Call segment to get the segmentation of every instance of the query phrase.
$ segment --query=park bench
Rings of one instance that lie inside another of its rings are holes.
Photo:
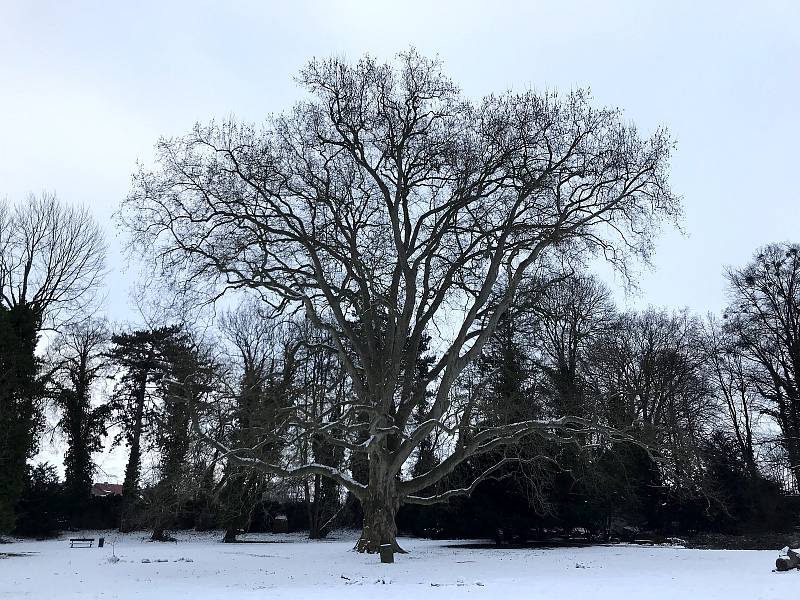
[[[91,548],[96,538],[70,538],[70,547],[73,548],[79,547],[78,548],[86,547],[84,548]]]

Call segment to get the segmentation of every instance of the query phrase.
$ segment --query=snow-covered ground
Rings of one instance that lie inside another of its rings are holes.
[[[538,599],[626,600],[635,598],[660,599],[687,598],[746,600],[793,598],[800,589],[800,571],[771,573],[778,552],[690,550],[672,547],[619,546],[548,549],[471,549],[451,547],[455,542],[403,539],[400,543],[411,552],[390,565],[380,564],[378,557],[353,553],[354,534],[340,534],[337,539],[311,543],[298,536],[266,536],[256,538],[280,543],[220,544],[220,534],[178,534],[178,543],[149,543],[142,534],[122,536],[114,532],[91,532],[90,537],[106,536],[105,548],[70,549],[68,540],[74,533],[53,541],[21,541],[0,545],[0,554],[23,554],[0,559],[0,598],[71,599],[174,599],[325,598],[373,598],[405,600],[483,598],[499,600]],[[111,562],[113,540],[118,562]]]

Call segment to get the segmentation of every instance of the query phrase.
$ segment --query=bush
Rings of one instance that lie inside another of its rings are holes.
[[[55,467],[47,463],[41,463],[29,469],[28,478],[16,511],[17,515],[15,535],[42,538],[55,536],[65,526],[65,516],[60,509],[64,503],[62,486],[59,481],[57,472]]]

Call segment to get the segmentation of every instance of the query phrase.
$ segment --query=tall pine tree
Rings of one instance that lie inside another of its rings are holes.
[[[165,352],[169,342],[181,334],[180,327],[170,326],[147,330],[139,330],[129,333],[123,333],[112,336],[112,347],[108,356],[120,370],[120,376],[112,397],[112,402],[122,429],[122,437],[128,446],[129,452],[123,484],[120,531],[126,532],[135,528],[135,509],[139,499],[142,456],[154,423],[154,396],[156,384],[163,379],[168,362]]]

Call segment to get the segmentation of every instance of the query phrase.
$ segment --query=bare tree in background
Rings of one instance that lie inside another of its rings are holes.
[[[546,376],[542,390],[550,399],[550,404],[556,415],[590,416],[598,414],[587,403],[591,395],[586,388],[585,376],[586,348],[610,331],[616,321],[617,315],[609,290],[593,276],[581,274],[573,274],[549,286],[546,292],[534,298],[525,328],[531,328],[530,335],[540,354],[538,361],[540,367]]]
[[[709,432],[708,427],[714,413],[711,387],[702,346],[702,330],[699,321],[685,312],[671,313],[650,309],[640,313],[625,313],[620,315],[614,327],[594,345],[589,354],[590,382],[595,394],[604,399],[603,408],[608,414],[608,422],[618,428],[635,427],[637,439],[658,450],[671,471],[668,475],[676,483],[696,482],[701,470],[701,442]]]
[[[777,422],[781,430],[781,439],[796,486],[800,480],[800,245],[785,243],[769,245],[759,250],[749,264],[741,269],[729,269],[728,276],[731,301],[724,314],[726,328],[732,335],[736,350],[751,367],[748,379],[766,403],[764,412]]]
[[[23,203],[12,205],[6,201],[0,202],[0,304],[8,309],[18,306],[26,306],[32,311],[40,327],[57,327],[72,318],[82,316],[86,307],[93,301],[104,274],[106,248],[103,235],[87,209],[60,203],[54,194],[44,193],[38,197],[32,195]]]
[[[436,503],[470,491],[472,485],[427,497],[419,493],[449,474],[461,462],[532,434],[590,425],[576,418],[522,422],[481,429],[472,403],[453,402],[451,391],[463,370],[477,359],[522,282],[556,256],[579,258],[599,253],[623,270],[630,255],[648,256],[660,221],[677,217],[681,206],[667,185],[667,164],[671,143],[663,130],[645,139],[614,110],[593,108],[585,91],[562,96],[532,92],[500,94],[470,103],[441,71],[440,64],[412,51],[399,55],[396,68],[365,57],[354,65],[338,59],[311,62],[298,78],[313,98],[258,128],[234,122],[197,127],[187,137],[159,141],[157,171],[139,170],[120,217],[131,235],[132,250],[147,254],[160,274],[178,292],[208,302],[231,288],[249,288],[278,311],[302,310],[314,326],[324,332],[353,385],[354,401],[344,408],[336,429],[310,421],[298,425],[368,459],[368,482],[357,482],[342,469],[316,463],[270,464],[251,455],[246,448],[227,448],[230,458],[266,472],[297,478],[317,474],[332,478],[360,500],[365,514],[359,550],[375,552],[381,544],[396,544],[395,515],[401,503]],[[404,467],[420,443],[439,430],[452,439],[448,455],[429,471],[409,478]],[[436,360],[423,377],[411,377],[425,334],[434,334]],[[432,395],[423,412],[417,409],[428,392]]]
[[[731,433],[750,477],[758,476],[755,433],[759,414],[759,401],[750,366],[744,357],[737,349],[736,338],[732,331],[726,330],[718,320],[709,317],[705,329],[704,342],[710,371],[713,375],[717,396],[722,400],[726,425],[725,431]]]
[[[45,328],[55,329],[74,319],[86,316],[86,309],[92,302],[103,275],[105,256],[103,235],[87,211],[60,203],[54,195],[42,194],[39,198],[32,195],[24,203],[15,204],[0,200],[0,532],[13,527],[13,510],[25,479],[26,459],[35,452],[43,389],[39,376],[40,360],[35,353],[40,332]]]
[[[223,396],[230,405],[226,410],[216,410],[221,427],[219,437],[225,444],[235,447],[259,448],[254,453],[258,459],[269,463],[278,461],[287,442],[286,408],[292,400],[295,350],[293,341],[286,339],[285,327],[266,317],[255,302],[244,302],[236,310],[223,313],[217,325],[233,349],[229,357],[231,376]],[[239,531],[247,528],[253,510],[274,485],[273,476],[229,461],[225,466],[218,493],[225,532],[223,542],[234,542]]]

